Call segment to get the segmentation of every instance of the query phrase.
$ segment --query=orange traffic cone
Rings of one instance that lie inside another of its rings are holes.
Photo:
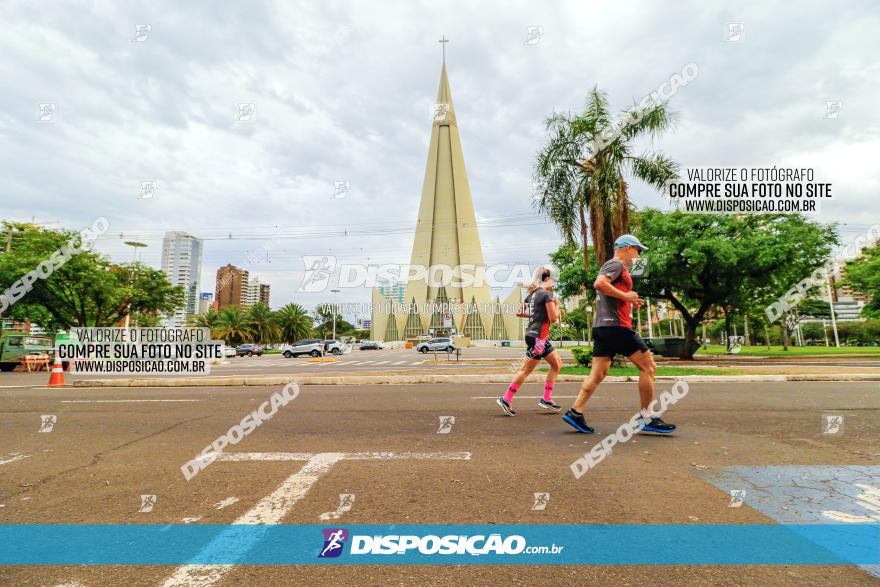
[[[65,386],[63,370],[63,366],[60,358],[57,354],[56,356],[47,387],[52,387]]]

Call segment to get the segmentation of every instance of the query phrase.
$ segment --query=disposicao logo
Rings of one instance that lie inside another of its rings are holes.
[[[323,547],[318,556],[320,558],[332,558],[339,557],[343,551],[345,542],[349,536],[348,530],[341,528],[326,528],[322,530],[324,538]]]

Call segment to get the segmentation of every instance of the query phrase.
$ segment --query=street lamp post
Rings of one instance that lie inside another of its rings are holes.
[[[132,271],[136,270],[136,264],[138,260],[138,249],[143,248],[147,246],[147,244],[141,242],[133,241],[126,241],[125,244],[133,248],[133,266]],[[124,326],[127,330],[129,327],[130,320],[131,304],[129,300],[128,308],[128,312],[126,313]],[[130,285],[132,285],[133,278],[130,278]]]
[[[337,309],[336,298],[335,294],[339,293],[341,291],[337,289],[331,289],[331,291],[334,295],[333,316],[333,332],[332,339],[335,340],[336,338],[336,319]]]
[[[840,346],[836,322],[832,293],[831,285],[829,280],[826,284],[828,295],[828,301],[830,309],[833,333],[834,333],[835,346],[838,347]]]

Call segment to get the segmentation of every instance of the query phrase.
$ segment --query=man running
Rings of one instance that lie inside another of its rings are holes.
[[[634,235],[624,234],[614,242],[615,255],[601,267],[594,285],[597,292],[597,309],[592,328],[594,343],[592,366],[588,379],[582,383],[577,399],[562,418],[579,432],[589,434],[594,432],[584,418],[583,407],[606,375],[616,354],[623,354],[640,370],[638,387],[642,414],[650,419],[641,428],[646,431],[660,433],[672,433],[676,425],[666,423],[658,417],[650,417],[649,407],[653,399],[654,383],[656,367],[652,354],[638,333],[633,330],[631,312],[633,304],[639,309],[644,303],[632,289],[632,279],[627,268],[647,249]]]
[[[495,401],[508,416],[516,416],[511,404],[514,395],[528,376],[542,360],[546,360],[549,365],[543,396],[538,403],[540,407],[551,412],[560,412],[561,406],[552,401],[553,386],[562,366],[561,358],[550,342],[550,324],[557,321],[559,317],[559,300],[552,295],[553,280],[553,269],[541,265],[536,271],[524,304],[529,310],[528,315],[524,312],[517,315],[530,318],[525,331],[526,357],[522,366],[503,396]]]

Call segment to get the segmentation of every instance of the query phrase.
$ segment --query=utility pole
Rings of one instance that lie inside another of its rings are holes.
[[[10,253],[12,245],[12,235],[14,228],[10,223],[8,227],[6,242],[5,247],[5,253]],[[2,333],[5,322],[2,319],[4,312],[0,311],[0,333]]]
[[[830,279],[826,284],[827,289],[828,293],[828,299],[830,310],[831,315],[832,327],[834,335],[835,345],[836,347],[840,347],[835,315]]]
[[[138,251],[139,248],[143,248],[147,246],[145,243],[134,241],[126,241],[125,244],[133,248],[133,263],[136,264],[137,263]],[[127,330],[129,328],[130,318],[130,312],[131,310],[129,301],[129,310],[126,314],[125,319],[124,326]],[[130,287],[133,283],[133,272],[130,278]],[[135,269],[133,266],[133,271]]]
[[[335,302],[336,302],[336,296],[334,295],[341,291],[337,289],[331,289],[331,293],[334,293],[333,317],[333,332],[332,339],[335,340],[336,338],[336,317],[338,306]]]

